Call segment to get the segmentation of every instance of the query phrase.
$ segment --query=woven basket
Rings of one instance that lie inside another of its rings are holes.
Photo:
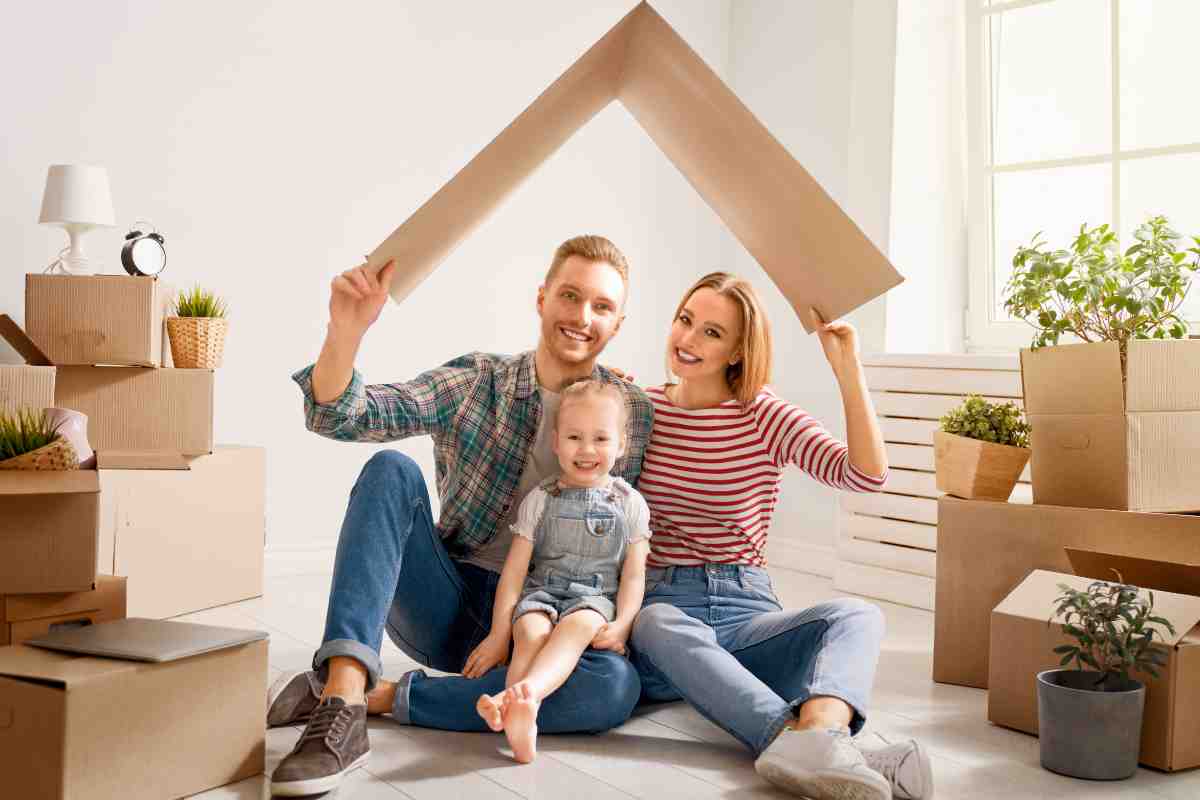
[[[228,328],[228,320],[221,318],[189,317],[170,317],[166,320],[174,367],[190,369],[214,369],[221,366],[225,339]]]
[[[51,471],[75,470],[79,468],[79,462],[74,448],[69,441],[64,438],[59,438],[49,444],[37,449],[6,460],[0,461],[0,470]]]

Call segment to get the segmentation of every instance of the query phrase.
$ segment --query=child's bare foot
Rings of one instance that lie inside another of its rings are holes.
[[[531,763],[536,755],[536,745],[537,731],[536,720],[540,703],[526,681],[521,681],[506,690],[503,711],[503,724],[507,739],[513,751],[515,760],[521,763]]]
[[[497,732],[505,728],[502,715],[505,693],[501,692],[495,696],[481,695],[477,702],[477,711],[487,724],[490,729]]]

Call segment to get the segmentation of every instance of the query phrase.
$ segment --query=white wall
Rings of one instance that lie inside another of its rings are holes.
[[[7,118],[0,216],[0,310],[22,320],[23,274],[42,269],[61,245],[62,233],[35,224],[46,168],[50,163],[99,163],[109,168],[119,226],[149,216],[166,235],[170,263],[165,277],[184,285],[198,281],[228,296],[234,316],[224,366],[217,375],[217,440],[267,446],[269,542],[272,551],[330,547],[335,542],[349,488],[375,446],[332,443],[304,431],[299,393],[287,376],[315,358],[325,329],[328,279],[356,262],[461,167],[635,3],[628,1],[351,5],[285,2],[166,4],[142,1],[75,6],[68,26],[55,6],[24,5],[0,61],[0,104]],[[629,320],[604,358],[649,382],[663,378],[661,351],[670,311],[685,287],[706,270],[731,267],[750,276],[768,298],[778,334],[777,388],[842,432],[840,400],[815,338],[806,336],[777,290],[623,109],[614,104],[580,132],[400,307],[389,305],[365,343],[358,364],[369,381],[400,380],[470,349],[518,352],[536,341],[535,289],[556,243],[579,232],[603,232],[626,251],[634,271]],[[887,242],[890,142],[890,90],[895,1],[824,2],[659,0],[655,6],[878,243]],[[789,478],[774,535],[779,542],[811,545],[827,555],[835,529],[834,494],[797,475]],[[883,347],[883,302],[855,314],[868,350]],[[106,271],[116,271],[124,227],[96,234],[93,250],[107,257]],[[432,467],[428,439],[392,444]]]

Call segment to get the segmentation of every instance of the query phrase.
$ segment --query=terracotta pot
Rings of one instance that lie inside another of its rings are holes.
[[[78,469],[79,463],[75,450],[67,439],[60,437],[49,444],[37,449],[0,462],[0,470],[51,471],[62,471]]]
[[[1022,471],[1030,458],[1030,449],[987,442],[938,431],[934,435],[936,482],[937,490],[962,498],[1007,501]]]
[[[222,363],[225,338],[228,330],[228,320],[221,318],[189,317],[169,317],[166,321],[174,367],[188,369],[217,369]]]

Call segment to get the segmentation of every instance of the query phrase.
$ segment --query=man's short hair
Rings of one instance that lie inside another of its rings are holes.
[[[621,277],[627,295],[628,293],[629,269],[627,260],[621,251],[607,238],[596,235],[580,235],[567,240],[557,248],[544,280],[544,285],[549,286],[564,262],[572,255],[577,255],[592,261],[604,262],[612,266]]]

